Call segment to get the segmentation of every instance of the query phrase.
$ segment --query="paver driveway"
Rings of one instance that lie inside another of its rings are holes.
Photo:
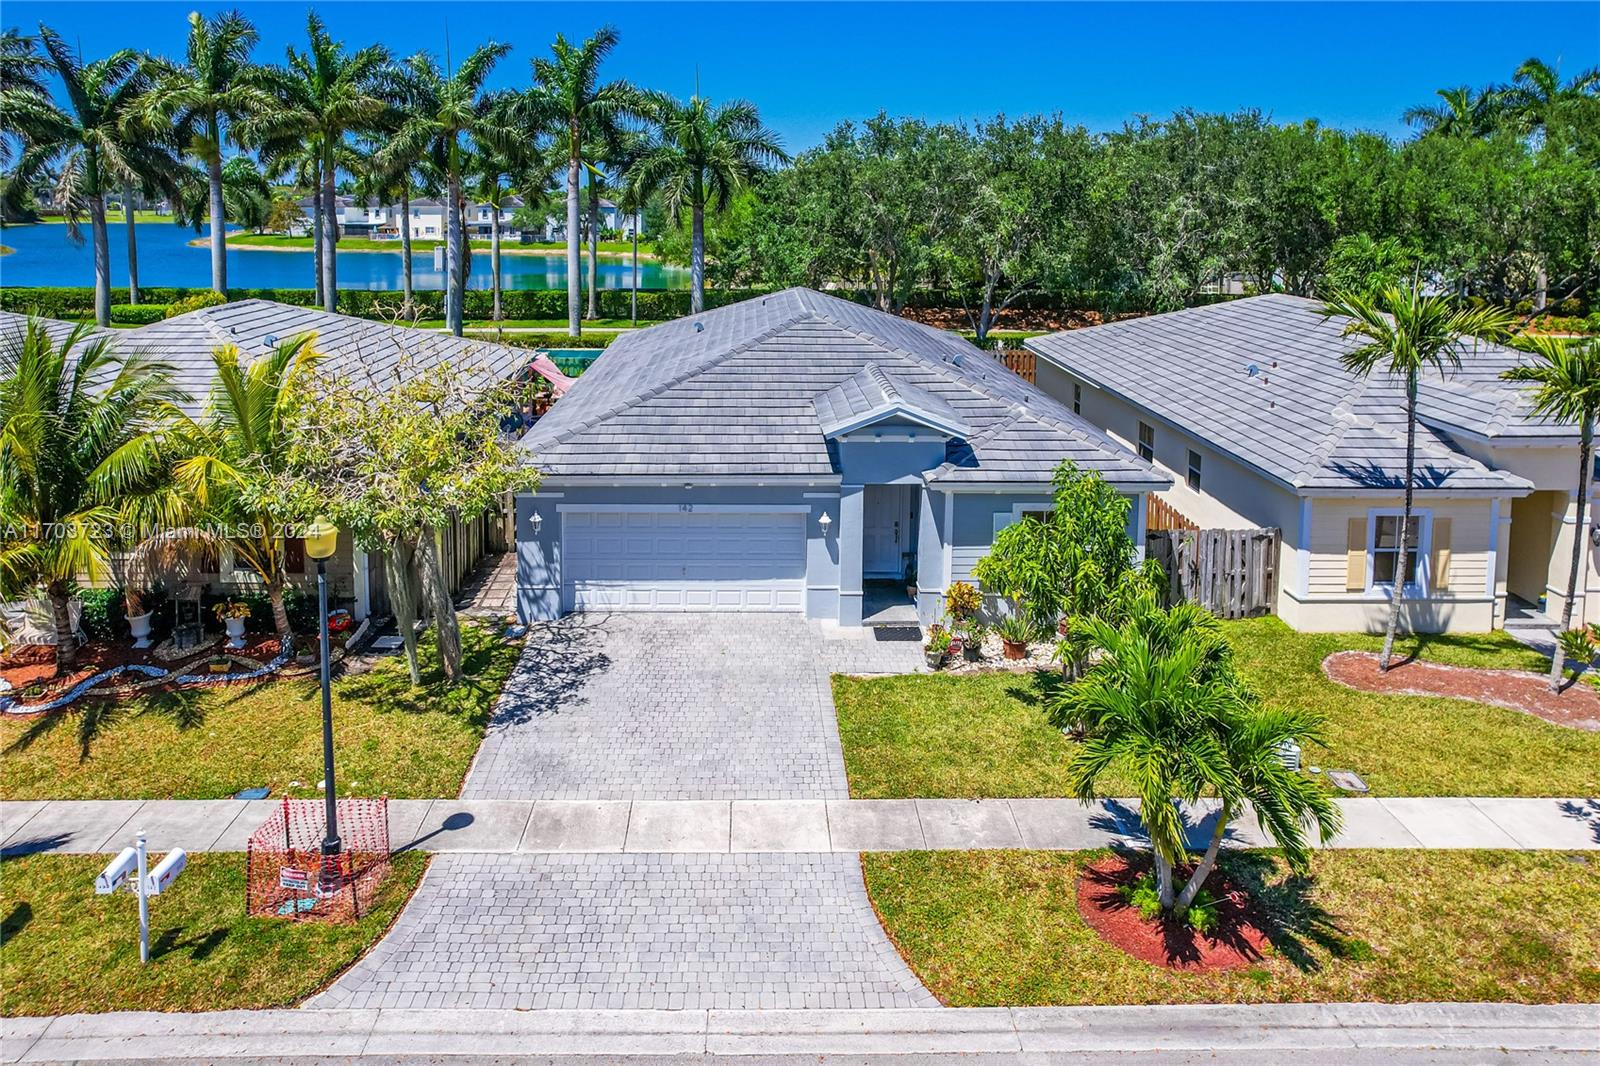
[[[843,798],[847,791],[829,680],[832,672],[909,673],[921,662],[920,645],[914,641],[826,639],[818,623],[787,615],[633,615],[581,615],[534,629],[462,792],[467,799],[730,799]]]

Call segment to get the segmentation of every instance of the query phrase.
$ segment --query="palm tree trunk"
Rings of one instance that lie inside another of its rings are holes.
[[[493,319],[497,322],[502,321],[501,233],[500,222],[500,207],[498,203],[491,203],[491,271],[492,277]]]
[[[411,310],[413,301],[413,272],[412,241],[410,221],[410,202],[409,181],[401,189],[401,212],[400,229],[403,263],[403,307],[408,314]]]
[[[417,545],[417,559],[423,598],[433,616],[435,638],[440,659],[447,679],[452,682],[460,681],[462,677],[460,632],[454,605],[443,573],[436,540],[436,531],[429,529],[422,532]]]
[[[575,147],[569,160],[567,180],[567,286],[569,325],[569,335],[575,337],[581,336],[581,309],[579,283],[581,265],[579,252],[580,226],[579,182],[581,162]],[[571,133],[573,146],[577,146],[577,123],[574,121]]]
[[[71,626],[70,603],[67,587],[64,582],[51,582],[47,591],[51,606],[56,638],[56,668],[58,676],[69,673],[75,668],[78,648],[78,642]]]
[[[137,244],[135,224],[135,211],[133,206],[132,189],[124,190],[124,217],[126,228],[129,286],[129,304],[136,305],[140,303],[140,296],[138,275]]]
[[[321,267],[322,306],[325,311],[332,313],[337,311],[336,248],[339,234],[335,184],[335,171],[331,155],[324,163],[322,177],[323,184],[322,195],[325,224],[323,229]]]
[[[102,327],[108,327],[110,323],[110,304],[111,276],[105,203],[103,195],[98,192],[89,197],[95,282],[94,303],[96,324]]]
[[[592,170],[588,177],[589,191],[589,230],[588,235],[589,255],[587,267],[587,318],[598,319],[597,272],[598,240],[600,213],[599,186]]]
[[[460,242],[462,225],[460,211],[461,194],[459,170],[453,160],[448,172],[446,212],[447,216],[446,269],[446,310],[447,326],[452,334],[458,337],[463,334],[463,278],[461,274],[462,251]]]
[[[226,233],[225,208],[223,194],[223,174],[219,131],[213,130],[212,153],[208,161],[210,231],[210,241],[212,265],[212,288],[225,296],[227,292]]]
[[[1579,455],[1580,459],[1576,501],[1576,511],[1571,559],[1565,599],[1562,612],[1561,633],[1571,629],[1574,604],[1582,559],[1589,478],[1592,465],[1593,431],[1593,419],[1586,416],[1582,426]],[[1558,640],[1552,656],[1549,684],[1552,692],[1560,691],[1565,656]]]
[[[1217,823],[1202,859],[1174,903],[1173,916],[1178,919],[1184,918],[1216,863],[1223,840],[1234,813],[1230,802],[1224,801]]]
[[[417,649],[418,592],[413,563],[416,547],[415,542],[397,536],[385,546],[385,565],[390,603],[404,647],[411,684],[415,686],[422,684]]]
[[[1175,901],[1174,896],[1174,882],[1172,865],[1161,853],[1157,848],[1154,852],[1154,861],[1157,878],[1158,900],[1163,913],[1170,913]]]
[[[287,614],[285,599],[285,582],[283,576],[279,574],[272,577],[266,583],[268,596],[272,611],[275,630],[280,639],[292,639],[293,633]]]
[[[638,254],[638,221],[636,216],[630,223],[632,230],[632,265],[630,311],[631,325],[637,326],[638,318],[639,263]]]
[[[320,159],[313,163],[312,202],[314,290],[314,302],[316,306],[323,306],[324,292],[322,268],[323,242],[323,202],[321,192],[321,167]]]
[[[1414,479],[1417,389],[1417,371],[1413,369],[1407,374],[1407,436],[1403,509],[1398,534],[1396,568],[1391,593],[1391,605],[1380,660],[1380,671],[1385,673],[1390,669],[1392,651],[1399,622],[1409,560],[1409,536],[1414,498]]]
[[[698,314],[704,310],[705,270],[704,206],[696,202],[692,209],[691,302],[691,314]]]

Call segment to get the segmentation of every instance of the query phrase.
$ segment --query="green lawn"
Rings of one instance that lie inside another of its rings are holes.
[[[0,949],[0,1014],[10,1017],[121,1010],[202,1011],[291,1006],[325,986],[354,961],[387,929],[419,881],[427,862],[423,854],[412,852],[397,855],[374,909],[354,924],[342,925],[245,917],[244,910],[245,855],[238,853],[195,854],[171,890],[151,899],[151,962],[139,962],[137,900],[130,892],[95,896],[92,881],[106,861],[106,856],[37,855],[0,863],[0,913],[3,917],[3,945]]]
[[[9,800],[131,798],[193,799],[224,798],[248,786],[270,786],[273,795],[312,796],[321,777],[320,697],[315,680],[293,680],[222,689],[190,690],[117,702],[80,703],[65,711],[28,720],[0,722],[0,796]],[[456,686],[445,685],[431,655],[431,641],[422,645],[429,656],[422,688],[411,689],[401,656],[388,657],[368,674],[337,679],[334,690],[335,739],[340,785],[355,794],[410,798],[455,797],[519,649],[479,627],[463,625],[467,680]]]
[[[1328,749],[1307,751],[1307,763],[1358,771],[1377,795],[1590,796],[1600,794],[1600,735],[1552,725],[1516,711],[1459,700],[1363,693],[1330,683],[1319,668],[1327,654],[1345,648],[1378,649],[1382,638],[1356,634],[1300,634],[1269,618],[1225,623],[1245,673],[1268,702],[1318,710],[1327,717]],[[913,675],[874,679],[834,678],[834,691],[852,796],[863,798],[1067,796],[1065,766],[1076,746],[1046,722],[1039,698],[1057,675]],[[1541,670],[1541,657],[1499,633],[1401,639],[1400,650],[1454,665]]]
[[[313,246],[313,238],[309,236],[291,236],[273,233],[240,233],[228,234],[228,244],[235,247],[299,250],[310,250]],[[337,244],[340,251],[402,253],[400,239],[377,239],[342,236]],[[503,254],[526,254],[549,255],[555,253],[566,254],[565,242],[541,242],[525,243],[502,239],[501,249]],[[608,257],[631,257],[633,253],[631,241],[601,241],[598,246],[599,254]],[[412,242],[413,254],[431,253],[432,249],[444,244],[444,240],[415,238]],[[646,242],[641,241],[639,256],[641,260],[656,258]],[[470,241],[473,249],[490,250],[492,242],[486,239]],[[586,243],[581,250],[587,255],[588,247]]]
[[[892,940],[924,983],[949,1006],[1017,1006],[1140,1003],[1316,1001],[1447,1001],[1584,1002],[1600,1000],[1600,928],[1592,904],[1600,888],[1600,860],[1571,861],[1559,853],[1472,851],[1346,851],[1318,853],[1310,880],[1293,879],[1272,852],[1226,853],[1222,865],[1232,878],[1265,906],[1275,923],[1271,952],[1249,969],[1205,974],[1174,971],[1137,961],[1101,940],[1076,912],[1075,881],[1080,868],[1106,852],[981,851],[870,853],[862,858],[870,896]]]

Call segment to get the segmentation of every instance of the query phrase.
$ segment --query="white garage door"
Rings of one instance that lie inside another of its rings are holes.
[[[565,599],[576,610],[653,611],[800,611],[804,604],[805,546],[803,513],[774,513],[654,511],[575,511],[564,511],[562,558]]]

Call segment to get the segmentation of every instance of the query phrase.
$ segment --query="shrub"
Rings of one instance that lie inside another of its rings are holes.
[[[156,304],[114,304],[111,308],[110,317],[111,323],[130,325],[146,325],[170,317],[168,305]]]
[[[122,588],[94,588],[80,590],[79,598],[82,605],[81,624],[84,632],[90,641],[110,641],[122,638],[129,633],[124,610],[124,594]]]
[[[1578,297],[1569,297],[1559,302],[1556,309],[1562,316],[1579,317],[1583,315],[1585,310],[1583,302]]]
[[[170,304],[166,310],[165,317],[172,318],[208,307],[215,306],[228,302],[226,297],[219,293],[209,290],[204,290],[193,295],[182,298]]]
[[[1145,873],[1134,884],[1118,886],[1117,895],[1124,903],[1136,909],[1145,921],[1156,921],[1162,916],[1157,880],[1153,873]],[[1187,923],[1198,932],[1208,934],[1214,931],[1219,923],[1216,900],[1208,890],[1201,888],[1186,915]]]
[[[951,616],[958,621],[964,620],[977,612],[983,603],[978,589],[968,582],[956,581],[949,586],[946,595],[946,607]]]

